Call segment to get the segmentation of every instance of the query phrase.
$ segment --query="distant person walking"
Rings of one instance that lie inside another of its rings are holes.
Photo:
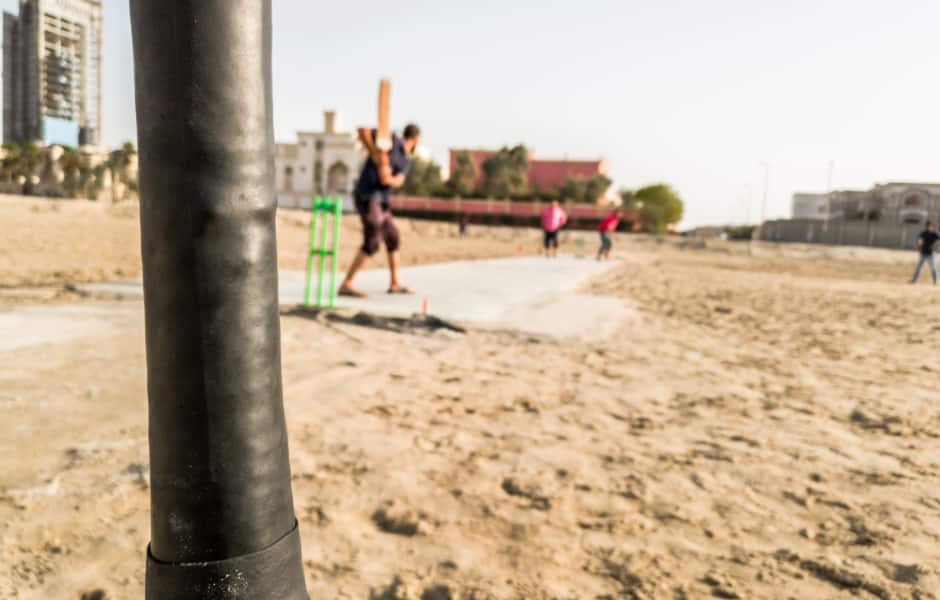
[[[599,228],[601,243],[597,256],[598,261],[609,258],[610,252],[612,248],[612,234],[618,227],[620,220],[620,212],[615,210],[610,213],[601,223]]]
[[[551,205],[543,211],[541,218],[541,222],[544,234],[544,249],[546,257],[553,257],[557,256],[559,230],[567,223],[567,214],[561,207],[558,201],[552,201]]]
[[[925,262],[929,265],[931,272],[933,283],[936,286],[938,277],[937,268],[934,253],[934,248],[940,237],[936,231],[932,222],[928,221],[925,225],[925,229],[919,235],[917,239],[917,245],[920,255],[911,283],[915,283],[919,280],[920,272]]]
[[[467,233],[468,223],[468,218],[465,214],[460,216],[458,223],[459,236],[462,238],[466,237]]]

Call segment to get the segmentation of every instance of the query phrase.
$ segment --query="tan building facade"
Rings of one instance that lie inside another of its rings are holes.
[[[793,195],[792,219],[828,221],[838,220],[855,221],[875,221],[894,224],[921,224],[927,220],[937,221],[940,217],[940,184],[934,183],[900,182],[890,182],[876,185],[871,190],[839,190],[828,193],[797,193]]]
[[[794,193],[792,201],[792,218],[797,219],[822,220],[823,221],[843,217],[842,213],[836,207],[832,201],[833,194],[825,193]]]
[[[367,154],[353,132],[344,130],[341,115],[334,111],[325,111],[324,116],[324,126],[321,132],[298,131],[296,143],[277,143],[275,158],[277,200],[279,208],[310,208],[311,199],[316,195],[341,196],[347,208],[351,208],[353,188]]]

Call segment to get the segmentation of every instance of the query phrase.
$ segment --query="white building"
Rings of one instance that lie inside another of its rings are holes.
[[[817,193],[794,193],[793,198],[793,219],[826,220],[870,220],[900,224],[904,223],[911,224],[940,219],[940,184],[901,182],[880,183],[870,190],[837,190],[829,194]]]
[[[792,218],[799,219],[827,220],[839,218],[843,215],[832,203],[830,194],[820,193],[794,193],[792,203]]]
[[[940,185],[927,183],[891,182],[874,186],[873,193],[877,199],[877,203],[872,212],[876,212],[880,218],[893,218],[901,223],[914,224],[937,218],[940,211]]]
[[[277,201],[280,208],[309,208],[312,198],[317,195],[342,197],[347,208],[351,208],[353,188],[367,154],[354,132],[344,131],[340,113],[333,111],[324,111],[324,128],[322,132],[301,131],[297,133],[298,142],[290,144],[277,143],[275,157]]]

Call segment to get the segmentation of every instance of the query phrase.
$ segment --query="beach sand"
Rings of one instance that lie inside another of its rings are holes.
[[[937,405],[939,309],[936,287],[906,285],[915,257],[904,253],[863,255],[844,249],[677,243],[621,237],[615,247],[617,267],[584,291],[629,300],[636,309],[604,329],[565,339],[475,328],[465,334],[414,327],[397,332],[285,311],[282,320],[283,368],[295,499],[310,597],[364,599],[763,599],[936,598],[940,585],[940,409]],[[142,304],[126,301],[107,304],[109,319],[96,338],[0,352],[0,598],[142,598],[144,553],[150,532]],[[12,199],[0,202],[0,223],[13,233],[0,254],[0,283],[10,290],[139,275],[135,209]],[[405,260],[427,262],[515,253],[513,232],[475,227],[472,240],[458,240],[450,225],[417,222],[405,234]],[[279,216],[280,260],[287,269],[303,266],[305,230],[300,214]],[[64,294],[9,302],[5,310],[21,310],[23,303],[103,302]],[[538,232],[516,232],[529,252]]]
[[[46,299],[69,299],[64,286],[70,283],[133,279],[141,278],[139,211],[137,203],[109,204],[77,200],[52,200],[0,195],[0,222],[4,231],[0,239],[0,304],[11,303],[23,298],[28,302]],[[486,241],[478,244],[467,244],[458,237],[456,224],[397,218],[396,222],[408,246],[402,258],[403,266],[463,259],[489,258],[517,254],[520,242],[530,251],[535,249],[540,238],[537,231],[529,231],[520,237],[520,231],[511,229],[470,227],[468,239]],[[283,210],[277,216],[279,269],[303,270],[306,265],[311,215],[307,211]],[[359,217],[347,214],[342,220],[340,269],[345,270],[362,241]],[[376,256],[371,266],[385,266],[384,250],[382,255]]]

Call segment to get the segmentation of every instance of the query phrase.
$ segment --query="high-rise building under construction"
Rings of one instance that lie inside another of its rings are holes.
[[[79,145],[100,143],[101,129],[101,115],[102,7],[101,0],[20,0],[18,15],[3,14],[3,141],[21,143],[41,142]]]

